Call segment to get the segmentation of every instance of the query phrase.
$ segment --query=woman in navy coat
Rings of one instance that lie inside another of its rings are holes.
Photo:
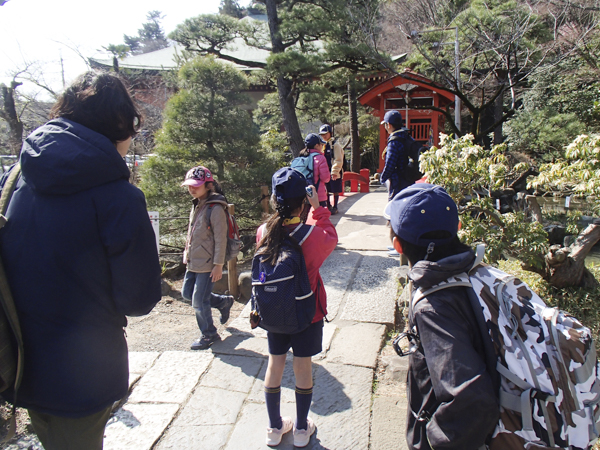
[[[160,299],[160,271],[155,238],[148,215],[143,193],[128,182],[130,174],[124,159],[142,117],[122,82],[114,75],[89,72],[79,77],[62,95],[51,111],[51,120],[33,132],[24,142],[20,157],[22,173],[7,212],[8,222],[0,233],[1,253],[18,312],[24,340],[24,374],[16,404],[29,410],[33,426],[46,450],[59,449],[101,449],[104,429],[114,402],[124,397],[128,390],[128,353],[124,330],[127,316],[147,315]],[[12,392],[4,394],[8,401],[14,401]]]

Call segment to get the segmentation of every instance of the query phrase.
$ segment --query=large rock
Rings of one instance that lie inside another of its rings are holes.
[[[251,272],[242,272],[238,277],[239,297],[239,301],[246,302],[250,299],[252,291],[252,285]]]

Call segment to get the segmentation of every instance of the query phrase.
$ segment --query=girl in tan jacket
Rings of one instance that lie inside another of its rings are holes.
[[[190,194],[193,198],[193,202],[184,254],[184,263],[187,267],[181,295],[187,300],[191,301],[202,336],[191,344],[191,350],[203,350],[209,348],[213,342],[221,339],[213,322],[211,307],[219,309],[221,313],[221,324],[227,323],[234,300],[233,296],[227,295],[219,295],[212,292],[213,284],[222,278],[222,274],[227,244],[227,219],[225,211],[227,204],[224,196],[217,192],[218,187],[209,169],[202,166],[197,166],[189,170],[182,185],[187,187]]]

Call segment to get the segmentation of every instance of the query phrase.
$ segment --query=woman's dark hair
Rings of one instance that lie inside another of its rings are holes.
[[[266,223],[265,231],[257,247],[256,255],[264,255],[264,260],[272,264],[277,262],[281,253],[281,248],[283,241],[289,234],[283,225],[283,221],[287,218],[291,218],[293,212],[302,207],[306,198],[305,196],[301,197],[286,199],[283,204],[277,202],[274,194],[271,198],[271,204],[276,212],[270,216]],[[290,240],[292,244],[298,246],[296,241],[291,235]]]
[[[310,154],[310,149],[307,148],[309,147],[306,147],[300,151],[298,156],[303,157],[309,156]]]
[[[418,261],[423,260],[427,257],[427,261],[438,261],[444,258],[471,250],[469,246],[461,242],[456,234],[449,243],[442,245],[435,245],[432,253],[427,256],[427,247],[418,246],[407,241],[396,235],[390,226],[390,236],[393,241],[394,237],[398,238],[402,247],[402,252],[408,259],[411,265],[415,265]],[[447,231],[435,231],[423,234],[422,238],[439,239],[448,238],[451,234]]]
[[[216,193],[221,195],[224,197],[226,202],[227,202],[227,200],[224,192],[220,184],[215,180],[208,182],[206,184],[208,190],[212,193]]]
[[[135,105],[127,89],[121,80],[117,76],[106,73],[97,73],[89,71],[81,75],[62,93],[50,111],[50,119],[61,117],[82,125],[105,136],[114,144],[134,136],[141,125],[142,115]]]

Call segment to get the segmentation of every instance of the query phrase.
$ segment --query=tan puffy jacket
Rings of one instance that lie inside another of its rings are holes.
[[[224,265],[227,242],[227,220],[225,210],[227,204],[223,195],[212,193],[207,199],[201,200],[195,199],[191,213],[183,262],[187,264],[187,270],[198,273],[212,272],[214,265]],[[206,224],[206,208],[213,204],[210,216],[210,224]]]

